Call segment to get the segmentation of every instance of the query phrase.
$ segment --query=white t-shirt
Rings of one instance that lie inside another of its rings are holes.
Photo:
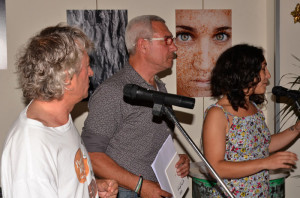
[[[97,191],[97,187],[89,157],[77,130],[73,123],[69,114],[69,120],[65,125],[57,127],[46,127],[39,121],[27,118],[26,114],[28,106],[21,113],[19,117],[15,122],[11,129],[6,141],[2,156],[1,165],[1,185],[4,198],[28,198],[53,198],[57,197],[64,198],[79,198],[98,197]]]

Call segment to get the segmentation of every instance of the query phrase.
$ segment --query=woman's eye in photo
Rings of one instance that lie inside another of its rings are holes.
[[[221,32],[222,33],[218,33],[214,36],[214,40],[221,41],[227,41],[230,37],[227,33]]]
[[[192,37],[189,33],[177,33],[177,37],[176,35],[177,39],[179,39],[181,41],[189,41],[193,38]]]

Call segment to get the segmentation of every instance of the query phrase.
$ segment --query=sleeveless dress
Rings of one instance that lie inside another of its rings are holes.
[[[235,116],[228,112],[221,106],[217,104],[214,104],[208,107],[205,113],[205,117],[208,110],[213,107],[217,107],[222,109],[227,119],[229,125],[229,116],[233,116],[232,124],[226,136],[226,149],[224,158],[226,161],[230,161],[235,162],[252,160],[257,159],[261,159],[265,158],[269,156],[269,152],[268,148],[270,143],[271,135],[269,130],[265,122],[265,118],[262,111],[259,109],[255,103],[253,103],[257,109],[257,113],[248,116],[242,117]],[[269,191],[269,170],[263,170],[257,173],[243,178],[235,179],[224,179],[223,181],[230,191],[235,197],[268,197]],[[216,185],[212,190],[212,197],[226,197],[223,192],[222,188],[219,183],[217,187]]]

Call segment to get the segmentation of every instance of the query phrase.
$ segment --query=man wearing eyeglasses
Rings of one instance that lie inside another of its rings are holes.
[[[157,77],[158,73],[163,71],[172,67],[177,49],[172,35],[162,18],[152,15],[143,15],[132,19],[128,24],[125,35],[126,44],[129,54],[129,64],[112,77],[100,85],[89,100],[89,114],[85,122],[82,135],[84,141],[92,162],[94,171],[96,176],[104,178],[109,178],[117,180],[120,187],[118,197],[171,197],[171,194],[162,190],[152,169],[151,165],[158,151],[174,127],[166,118],[156,117],[152,116],[152,108],[151,104],[136,102],[138,101],[127,101],[123,96],[123,87],[127,84],[136,84],[147,89],[166,92],[165,84]],[[180,160],[176,163],[177,174],[183,177],[187,176],[189,172],[189,160],[187,155],[180,155]]]

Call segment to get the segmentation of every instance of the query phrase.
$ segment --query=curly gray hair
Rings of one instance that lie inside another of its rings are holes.
[[[21,52],[16,64],[20,87],[22,87],[23,95],[27,100],[38,99],[46,101],[50,101],[54,99],[61,99],[68,84],[67,79],[72,79],[74,74],[78,74],[81,69],[81,61],[84,51],[89,52],[93,49],[93,44],[83,32],[79,28],[58,24],[60,25],[45,28],[38,34],[30,39],[28,43]]]
[[[126,28],[125,35],[125,41],[127,49],[129,54],[134,54],[136,49],[135,45],[138,39],[143,38],[149,39],[152,38],[154,31],[153,33],[152,22],[155,21],[165,23],[165,20],[158,16],[154,15],[144,15],[133,18],[130,22],[129,22]]]

